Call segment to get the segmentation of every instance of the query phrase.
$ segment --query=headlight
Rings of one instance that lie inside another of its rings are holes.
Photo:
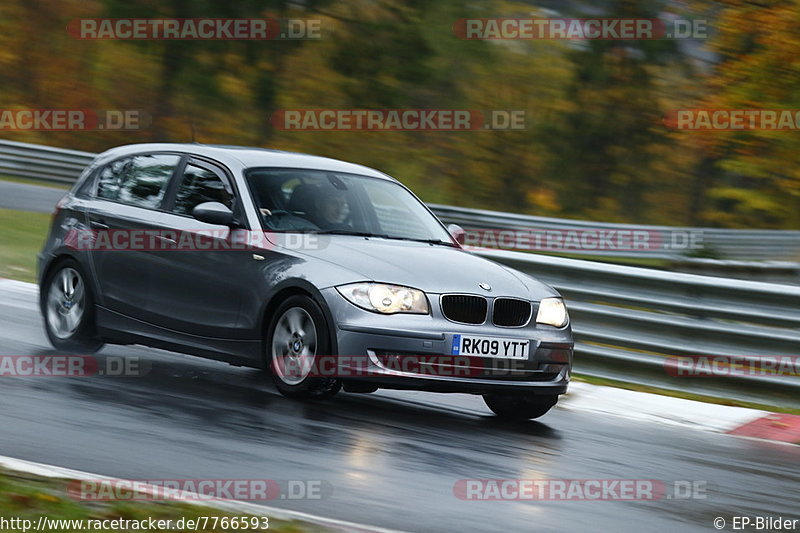
[[[357,306],[370,311],[374,311],[385,314],[403,313],[422,314],[429,314],[429,308],[426,296],[421,290],[400,286],[376,283],[363,282],[336,287],[337,291],[347,300]]]
[[[536,320],[537,323],[551,325],[559,328],[565,326],[569,320],[567,311],[563,300],[559,298],[543,298],[540,302]]]

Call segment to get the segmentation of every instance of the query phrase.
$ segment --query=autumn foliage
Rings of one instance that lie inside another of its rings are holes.
[[[94,151],[132,142],[182,141],[263,146],[331,156],[376,167],[402,179],[427,201],[553,216],[625,222],[733,227],[800,228],[800,171],[794,163],[800,148],[799,131],[682,131],[667,127],[663,118],[673,108],[800,109],[800,1],[702,1],[681,3],[681,12],[663,13],[647,1],[617,0],[603,16],[662,18],[670,16],[707,19],[711,37],[706,40],[570,41],[557,39],[492,41],[459,39],[452,24],[467,17],[542,17],[551,14],[528,3],[403,0],[306,1],[118,0],[6,0],[0,4],[0,109],[139,109],[152,117],[152,124],[140,131],[110,132],[1,131],[2,138]],[[71,21],[84,17],[168,17],[297,18],[321,20],[321,39],[297,40],[132,41],[76,39],[66,30]],[[278,111],[301,109],[401,109],[524,110],[526,129],[499,131],[302,131],[275,128],[269,119]],[[581,16],[565,8],[561,16]]]

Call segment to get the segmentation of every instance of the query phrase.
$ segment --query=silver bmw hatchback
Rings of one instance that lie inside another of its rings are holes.
[[[254,148],[189,144],[141,144],[114,148],[99,155],[56,207],[50,232],[39,258],[40,304],[47,336],[57,349],[87,353],[105,344],[140,344],[269,370],[279,392],[293,398],[324,399],[340,391],[367,393],[383,388],[479,394],[497,415],[520,420],[543,416],[567,389],[573,360],[573,338],[565,303],[555,290],[529,276],[473,254],[461,247],[463,229],[445,226],[407,187],[375,169],[322,157]]]

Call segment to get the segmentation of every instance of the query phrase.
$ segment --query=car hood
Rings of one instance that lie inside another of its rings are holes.
[[[353,272],[355,281],[368,280],[389,283],[417,288],[429,293],[472,293],[490,296],[515,296],[538,300],[544,297],[557,295],[556,291],[541,282],[497,263],[477,256],[458,248],[407,241],[334,235],[320,237],[318,250],[303,250],[302,255],[326,261]],[[480,282],[488,284],[492,289],[488,292],[479,287]]]

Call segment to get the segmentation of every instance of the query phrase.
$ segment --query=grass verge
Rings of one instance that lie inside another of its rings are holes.
[[[35,213],[5,209],[0,209],[0,277],[30,282],[36,282],[36,255],[41,249],[49,231],[50,214]]]
[[[240,517],[237,525],[241,527],[241,521],[256,518],[252,515],[236,514],[206,506],[167,501],[139,502],[113,502],[83,501],[71,498],[67,492],[68,480],[36,476],[28,473],[9,470],[0,468],[0,516],[6,520],[19,519],[15,528],[13,523],[0,524],[0,531],[21,531],[25,520],[29,520],[29,531],[35,528],[40,517],[55,520],[83,520],[81,524],[62,522],[63,527],[48,527],[48,531],[69,532],[84,530],[101,531],[87,526],[94,523],[87,520],[171,520],[172,524],[168,531],[264,531],[262,520],[253,521],[254,528],[232,527],[222,527],[222,518]],[[280,533],[302,533],[312,531],[332,531],[319,525],[295,521],[282,521],[271,518],[265,513],[268,519],[268,530]],[[185,524],[190,520],[196,520],[198,528],[177,527]],[[115,531],[144,531],[149,527],[137,528],[128,523],[131,527]],[[212,526],[216,516],[216,528]]]

